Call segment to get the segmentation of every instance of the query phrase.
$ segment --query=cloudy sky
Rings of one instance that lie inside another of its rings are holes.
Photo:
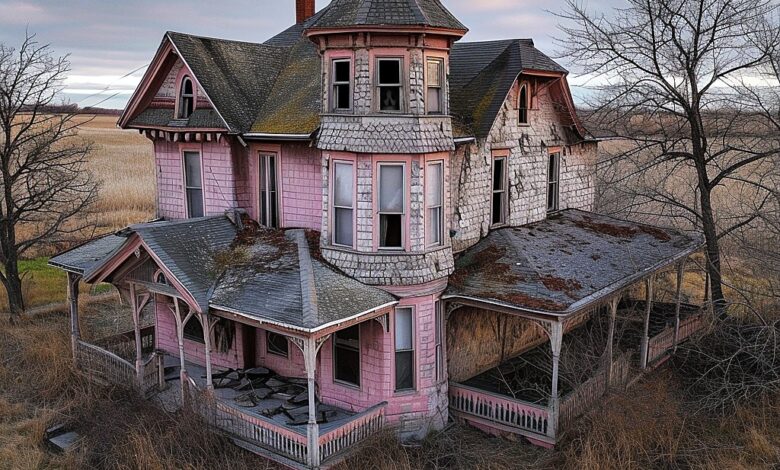
[[[83,106],[96,105],[118,108],[123,107],[153,56],[165,31],[170,30],[230,39],[261,42],[295,22],[294,0],[66,0],[0,0],[0,42],[10,45],[19,45],[26,31],[35,33],[39,42],[51,44],[57,54],[70,54],[72,70],[66,84],[66,98]],[[558,18],[547,11],[559,12],[564,6],[566,0],[444,0],[444,4],[471,30],[464,40],[471,41],[507,38],[532,37],[541,50],[552,55],[556,50],[552,38],[561,33],[557,30]],[[592,7],[605,6],[620,0],[589,0]],[[329,0],[317,0],[317,9],[326,6]]]

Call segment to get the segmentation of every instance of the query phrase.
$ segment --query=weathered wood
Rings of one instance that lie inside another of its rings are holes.
[[[79,368],[85,372],[89,377],[108,382],[123,387],[130,387],[136,383],[136,370],[133,364],[106,350],[94,345],[77,340],[77,350],[76,355]]]
[[[143,387],[144,374],[143,369],[142,343],[141,336],[140,313],[139,302],[135,283],[130,283],[130,301],[134,326],[135,348],[135,363],[138,385]]]
[[[609,328],[605,355],[607,367],[607,383],[610,383],[613,359],[613,347],[615,327],[617,311],[618,307],[619,297],[615,297],[610,301],[609,306],[610,315],[609,322]]]
[[[67,294],[70,317],[70,324],[72,355],[75,367],[78,367],[78,342],[80,338],[79,315],[78,303],[79,291],[79,284],[81,279],[80,275],[74,273],[68,272],[67,279]]]
[[[654,289],[654,276],[651,275],[646,281],[646,301],[644,319],[644,327],[643,334],[640,346],[640,366],[646,369],[648,362],[649,333],[650,317],[653,307]]]
[[[550,337],[552,357],[552,377],[550,407],[550,423],[548,435],[556,438],[559,419],[560,396],[559,395],[559,371],[560,353],[562,345],[563,331],[563,326],[561,322],[556,321],[551,324],[550,331]]]
[[[676,287],[675,308],[675,322],[673,344],[674,349],[676,352],[678,346],[679,338],[680,318],[682,285],[685,266],[685,259],[677,265]]]
[[[338,427],[327,432],[321,435],[318,440],[318,445],[320,462],[324,462],[333,457],[341,453],[382,429],[385,424],[384,412],[387,405],[385,401],[353,416],[349,420]]]

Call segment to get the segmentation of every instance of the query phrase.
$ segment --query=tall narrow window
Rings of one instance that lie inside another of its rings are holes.
[[[493,159],[492,203],[492,208],[491,221],[493,225],[498,225],[506,223],[507,196],[506,157],[498,157]]]
[[[436,371],[436,381],[442,381],[445,377],[445,368],[443,346],[445,327],[442,309],[442,301],[438,301],[434,303],[435,315],[435,349]]]
[[[426,198],[426,232],[427,244],[430,246],[442,244],[443,232],[443,164],[440,162],[428,164],[425,172]]]
[[[404,194],[404,164],[380,164],[379,169],[379,247],[389,249],[402,249],[404,233],[403,226],[405,201]]]
[[[351,63],[349,59],[333,60],[333,81],[333,89],[332,106],[334,110],[348,110],[352,108],[351,85]]]
[[[259,223],[267,227],[278,228],[278,208],[277,185],[277,177],[276,156],[271,154],[260,154],[259,159]]]
[[[560,164],[560,152],[549,154],[548,171],[548,183],[547,206],[548,212],[558,211],[559,207],[559,186]]]
[[[346,162],[336,162],[334,166],[333,207],[333,242],[337,245],[352,247],[353,243],[354,183],[354,177],[353,164]]]
[[[201,166],[201,158],[199,152],[194,152],[184,151],[185,186],[187,207],[187,216],[191,218],[204,216],[202,179]]]
[[[179,103],[179,108],[178,117],[182,119],[188,119],[194,110],[194,92],[192,80],[188,77],[184,77],[181,83]]]
[[[378,59],[377,64],[377,82],[379,98],[379,109],[382,111],[401,111],[401,106],[402,86],[401,79],[402,75],[400,59]]]
[[[439,114],[443,113],[443,75],[444,63],[442,59],[427,59],[427,87],[426,100],[427,112],[430,114]]]
[[[395,355],[396,391],[414,389],[414,369],[413,312],[411,308],[397,308],[395,311]]]
[[[334,335],[334,378],[338,381],[357,386],[360,386],[360,342],[359,325],[354,326],[343,330],[337,331]]]
[[[528,124],[528,100],[527,87],[524,83],[520,88],[518,99],[518,116],[520,124]]]

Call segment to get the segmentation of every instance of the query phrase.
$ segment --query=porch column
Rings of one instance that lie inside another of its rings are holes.
[[[134,327],[134,332],[136,351],[135,367],[139,389],[143,384],[143,364],[140,325],[140,314],[139,305],[135,283],[130,282],[130,301],[132,312]]]
[[[176,322],[177,332],[177,338],[180,357],[180,380],[183,404],[185,403],[187,398],[187,374],[185,364],[185,354],[183,332],[183,326],[191,316],[191,312],[185,319],[182,319],[179,304],[179,298],[173,298],[174,302],[174,314]]]
[[[644,322],[644,327],[643,336],[641,342],[641,346],[640,365],[643,369],[647,367],[648,358],[649,336],[649,326],[651,311],[652,313],[653,303],[654,275],[651,275],[646,281],[646,304]]]
[[[75,273],[67,272],[67,294],[70,317],[70,326],[72,353],[72,356],[75,366],[78,367],[78,342],[80,338],[79,315],[78,307],[79,285],[81,279],[81,275]]]
[[[562,344],[563,330],[563,324],[557,320],[551,323],[550,333],[552,356],[553,361],[552,366],[552,380],[549,418],[548,425],[548,432],[549,436],[555,438],[557,434],[559,420],[560,400],[558,387],[559,365],[560,353]]]
[[[618,303],[620,297],[616,297],[609,302],[610,314],[608,337],[606,348],[606,377],[607,389],[610,385],[612,376],[613,354],[613,344]]]
[[[204,341],[206,376],[206,387],[209,392],[213,392],[212,370],[211,359],[211,322],[208,313],[202,313],[198,316],[202,326]]]
[[[675,308],[675,322],[673,342],[673,351],[676,352],[678,343],[680,324],[681,298],[681,294],[685,264],[685,259],[677,265],[676,289]]]
[[[319,446],[319,427],[317,423],[316,412],[316,397],[315,392],[316,382],[315,378],[316,366],[317,344],[314,338],[309,337],[304,340],[303,345],[303,351],[307,376],[308,394],[308,421],[307,426],[309,467],[318,468],[320,463]]]

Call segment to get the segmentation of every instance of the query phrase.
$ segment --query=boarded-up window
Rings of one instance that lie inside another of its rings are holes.
[[[197,152],[185,151],[184,156],[185,185],[187,208],[187,214],[189,218],[200,217],[204,215],[202,178],[201,165],[201,155]]]
[[[395,387],[396,391],[403,390],[415,389],[414,358],[414,334],[413,321],[414,317],[412,308],[397,308],[395,311],[395,369],[396,375]]]

